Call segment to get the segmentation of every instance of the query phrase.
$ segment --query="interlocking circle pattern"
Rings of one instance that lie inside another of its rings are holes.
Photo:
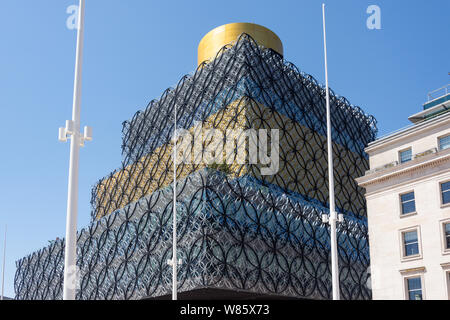
[[[258,46],[250,36],[243,34],[233,43],[223,48],[213,60],[202,63],[194,74],[183,77],[176,87],[166,90],[158,101],[152,101],[145,110],[137,112],[133,118],[123,123],[122,166],[98,182],[92,191],[92,223],[78,233],[78,266],[81,273],[77,299],[138,299],[169,294],[171,290],[171,267],[166,264],[172,253],[173,160],[174,108],[177,108],[177,129],[193,134],[199,128],[226,130],[275,129],[279,132],[279,169],[272,175],[261,174],[264,163],[239,163],[233,159],[217,163],[194,162],[177,164],[177,201],[179,257],[183,262],[179,269],[179,292],[208,287],[317,299],[331,299],[331,287],[329,228],[321,222],[321,215],[328,212],[328,192],[325,91],[314,78],[300,71],[276,52]],[[338,226],[338,235],[341,293],[343,299],[371,299],[371,292],[367,285],[369,258],[368,236],[364,194],[354,181],[368,169],[368,158],[363,149],[376,137],[376,120],[331,91],[332,130],[337,210],[345,215],[345,221]],[[62,299],[64,240],[58,241],[18,261],[15,283],[16,299]],[[205,150],[192,150],[192,157],[205,157]],[[246,157],[254,156],[246,143]],[[214,143],[206,138],[203,143],[206,148]],[[268,147],[268,155],[275,150]]]

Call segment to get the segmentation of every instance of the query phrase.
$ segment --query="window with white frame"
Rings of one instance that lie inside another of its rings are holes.
[[[444,238],[444,250],[450,250],[450,222],[447,222],[443,224]]]
[[[445,275],[446,275],[447,289],[447,297],[449,301],[450,299],[450,271],[447,271]]]
[[[450,300],[450,272],[449,270],[446,274],[447,286],[448,296],[448,300]]]
[[[410,148],[403,150],[399,152],[399,162],[402,163],[408,162],[408,161],[412,160],[412,149]]]
[[[441,197],[442,205],[449,204],[450,202],[450,181],[442,183],[441,182],[440,188],[441,186]]]
[[[444,150],[448,148],[450,148],[450,135],[449,135],[442,137],[438,138],[439,146],[439,150]]]
[[[418,233],[418,229],[413,229],[406,231],[402,232],[403,257],[406,258],[415,256],[420,254],[420,250]]]
[[[404,215],[408,214],[413,213],[416,211],[415,201],[415,197],[414,192],[411,192],[407,193],[400,195],[401,207],[401,214]]]
[[[407,297],[405,297],[409,300],[421,300],[423,299],[422,286],[422,277],[420,276],[417,276],[408,278],[405,279],[406,283]]]

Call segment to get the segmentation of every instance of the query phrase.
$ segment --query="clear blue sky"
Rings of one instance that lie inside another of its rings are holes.
[[[285,49],[285,58],[324,83],[321,1],[245,0],[210,1],[86,0],[85,55],[81,119],[83,124],[94,127],[94,139],[81,152],[79,211],[79,228],[90,224],[90,188],[101,178],[120,165],[121,123],[162,93],[167,88],[176,84],[183,75],[195,69],[198,41],[212,28],[229,22],[254,22],[270,28],[281,38]],[[48,244],[48,240],[64,236],[67,192],[69,145],[57,142],[57,130],[71,115],[76,32],[66,28],[67,8],[78,0],[1,0],[0,5],[0,133],[2,140],[0,167],[0,243],[2,249],[4,224],[8,224],[8,237],[6,275],[6,296],[12,296],[16,260]],[[377,118],[380,135],[408,125],[408,116],[419,111],[426,98],[427,92],[449,83],[449,60],[450,2],[446,0],[415,1],[391,0],[327,0],[327,15],[330,85],[335,91]],[[368,30],[366,26],[366,9],[373,3],[381,8],[382,30]]]

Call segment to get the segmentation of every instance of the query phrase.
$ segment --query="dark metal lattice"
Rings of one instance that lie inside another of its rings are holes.
[[[232,163],[227,165],[180,164],[177,168],[179,251],[184,262],[179,271],[179,288],[184,291],[200,287],[216,287],[319,299],[330,299],[331,289],[329,262],[329,229],[321,223],[321,214],[327,211],[327,189],[325,91],[312,77],[299,71],[274,51],[260,47],[245,33],[231,46],[224,47],[213,61],[201,65],[193,75],[183,77],[175,89],[166,90],[159,101],[152,101],[149,106],[123,125],[122,168],[99,181],[92,191],[92,224],[80,232],[78,238],[78,265],[81,270],[79,299],[135,299],[166,294],[170,291],[171,269],[165,262],[171,257],[172,185],[173,110],[178,109],[178,129],[190,129],[199,125],[224,131],[228,129],[277,129],[280,133],[279,172],[268,177],[261,174],[261,165]],[[339,226],[340,281],[343,299],[369,299],[372,295],[367,287],[369,258],[364,196],[354,179],[363,175],[369,164],[363,148],[376,137],[376,121],[331,91],[331,99],[335,168],[337,209],[346,215],[345,222]],[[15,285],[17,299],[56,299],[62,296],[63,258],[64,244],[61,240],[17,262]]]

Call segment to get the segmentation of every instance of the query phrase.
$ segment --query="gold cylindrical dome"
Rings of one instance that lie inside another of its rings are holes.
[[[198,48],[198,64],[200,65],[203,61],[213,59],[221,48],[227,44],[238,39],[239,36],[243,33],[249,34],[258,44],[268,48],[270,48],[283,55],[283,46],[281,41],[275,33],[263,26],[251,23],[232,23],[220,26],[212,30],[205,35],[200,42]]]

